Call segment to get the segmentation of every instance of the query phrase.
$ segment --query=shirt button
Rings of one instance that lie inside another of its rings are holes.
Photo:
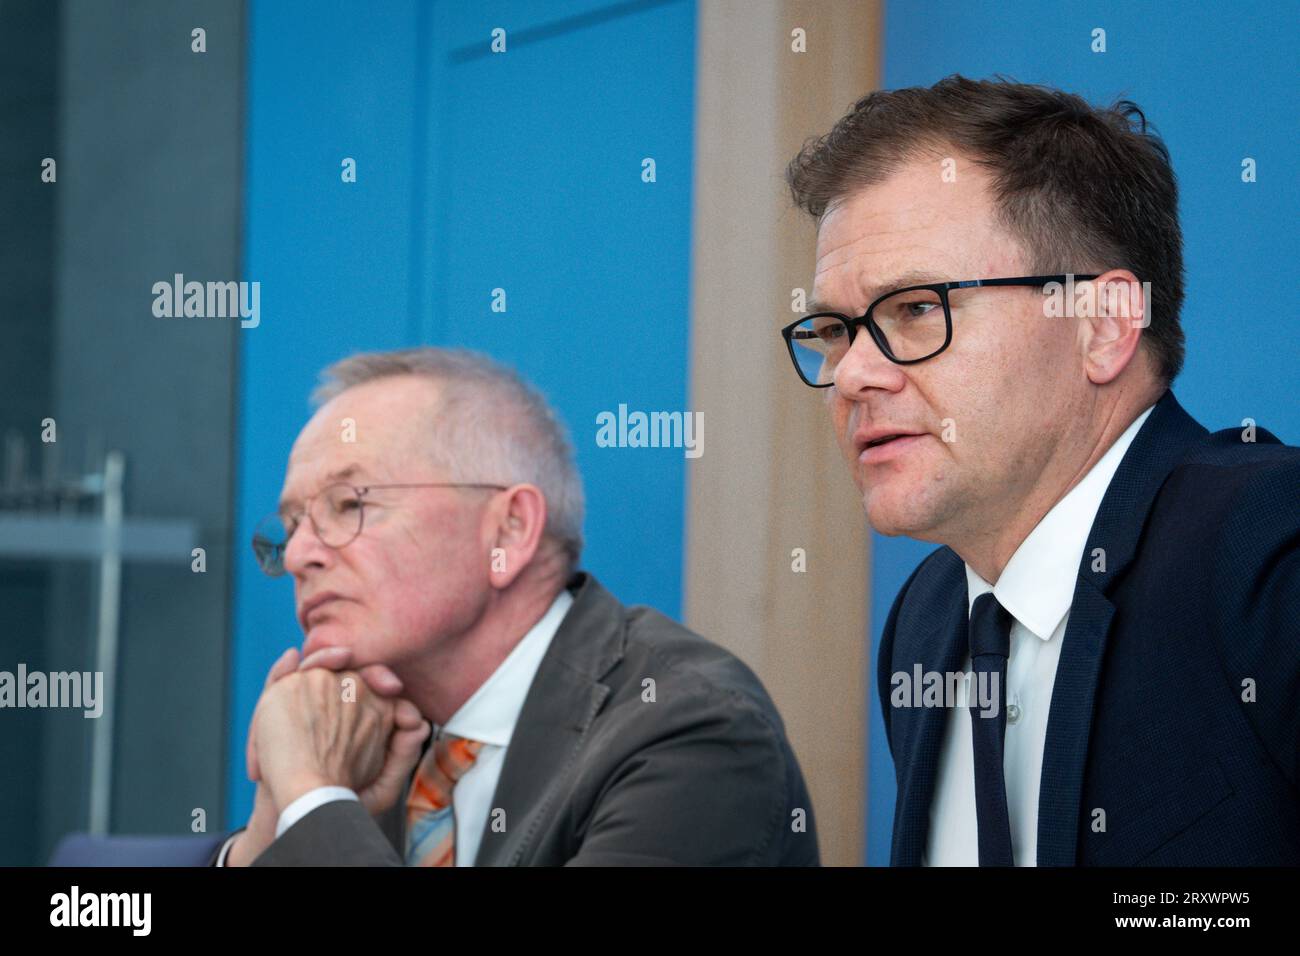
[[[1010,703],[1007,708],[1007,721],[1012,724],[1017,723],[1021,715],[1021,709],[1017,703]]]

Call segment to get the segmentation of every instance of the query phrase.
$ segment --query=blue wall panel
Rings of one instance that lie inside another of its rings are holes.
[[[672,615],[680,615],[685,463],[681,449],[604,449],[595,444],[597,414],[625,404],[632,410],[686,410],[687,389],[694,7],[686,2],[644,2],[609,5],[488,3],[445,24],[450,54],[435,62],[431,168],[439,171],[427,222],[432,224],[427,339],[485,350],[512,363],[550,395],[570,424],[589,499],[587,565],[624,600],[651,604]],[[521,23],[508,31],[506,54],[491,54],[487,41],[493,26],[511,23],[511,10],[546,11],[546,24]],[[491,311],[492,290],[505,290],[507,312]],[[642,182],[642,160],[654,159],[656,182]]]

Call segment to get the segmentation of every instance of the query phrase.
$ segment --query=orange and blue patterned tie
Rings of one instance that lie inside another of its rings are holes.
[[[452,793],[457,781],[473,766],[483,742],[441,733],[426,752],[413,778],[406,804],[406,860],[408,866],[453,866],[455,859],[455,834]]]

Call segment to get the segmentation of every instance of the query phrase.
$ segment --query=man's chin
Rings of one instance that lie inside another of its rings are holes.
[[[908,536],[915,537],[922,523],[917,520],[917,516],[898,506],[895,502],[884,500],[878,495],[869,490],[863,494],[862,502],[867,521],[872,530],[879,534],[890,537],[899,536]]]

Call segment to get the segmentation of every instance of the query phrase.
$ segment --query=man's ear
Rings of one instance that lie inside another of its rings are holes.
[[[488,523],[486,536],[490,544],[490,584],[499,590],[508,587],[534,558],[541,542],[546,523],[547,512],[545,499],[540,489],[530,484],[519,484],[511,487],[499,495],[497,502],[485,513]]]
[[[1083,341],[1085,367],[1090,380],[1095,384],[1105,384],[1118,378],[1133,359],[1139,347],[1143,328],[1148,325],[1147,311],[1150,306],[1148,291],[1149,283],[1142,283],[1129,270],[1115,269],[1102,274],[1092,281],[1095,293],[1090,302],[1086,296],[1075,302]]]

